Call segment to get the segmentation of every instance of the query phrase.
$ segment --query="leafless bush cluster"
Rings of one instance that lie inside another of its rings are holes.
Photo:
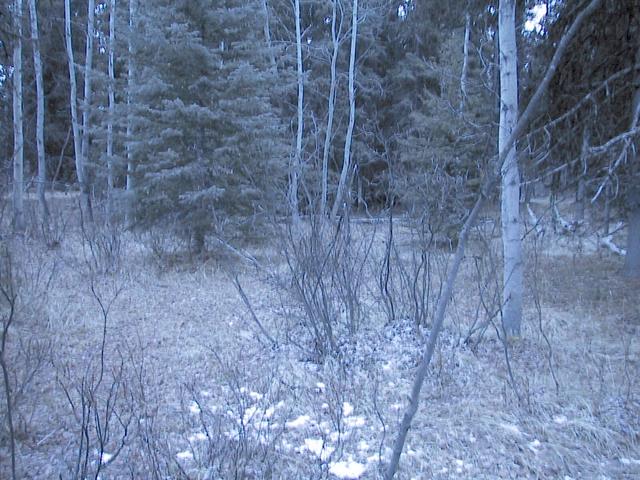
[[[314,217],[303,229],[290,228],[284,240],[283,250],[296,297],[299,301],[303,311],[300,322],[313,338],[315,351],[320,358],[330,355],[339,354],[341,346],[358,332],[366,316],[362,308],[363,295],[367,266],[376,234],[362,235],[354,230],[347,214],[334,224]]]

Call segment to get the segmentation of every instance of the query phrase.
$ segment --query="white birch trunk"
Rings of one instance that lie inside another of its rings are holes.
[[[114,70],[115,42],[116,0],[110,0],[109,32],[108,55],[108,75],[109,79],[108,88],[108,112],[107,135],[107,145],[106,149],[107,159],[107,181],[108,185],[107,198],[107,217],[110,221],[112,213],[113,190],[114,186],[113,149],[113,122],[115,114],[115,74]]]
[[[264,33],[265,39],[269,53],[269,57],[272,69],[272,70],[277,71],[277,66],[274,51],[273,53],[272,45],[270,29],[270,21],[269,10],[267,0],[261,0],[261,5],[263,10],[264,18]]]
[[[45,197],[46,177],[46,166],[44,136],[44,126],[45,104],[41,55],[40,50],[38,22],[36,4],[35,0],[29,0],[30,22],[34,67],[34,71],[36,86],[36,132],[37,164],[38,174],[37,193],[43,222],[47,226],[49,213]]]
[[[585,211],[586,182],[587,164],[587,160],[589,145],[589,140],[590,136],[588,127],[583,128],[583,136],[581,150],[581,154],[580,171],[576,193],[576,203],[574,219],[574,224],[577,226],[584,221]]]
[[[74,153],[77,179],[83,194],[86,188],[85,169],[82,154],[80,126],[78,117],[77,104],[77,84],[72,41],[71,18],[70,0],[65,0],[65,36],[70,84],[70,105],[74,146]]]
[[[289,196],[289,202],[292,215],[292,220],[296,226],[299,222],[298,185],[300,168],[302,161],[303,118],[304,80],[303,76],[302,47],[300,16],[300,0],[295,0],[294,5],[295,10],[296,46],[298,95],[297,102],[297,124],[296,147],[295,153],[290,167]]]
[[[13,156],[13,213],[14,229],[21,232],[24,228],[24,157],[23,114],[22,58],[22,0],[14,0],[14,9],[13,14],[15,38],[13,49],[13,75],[12,84],[14,149]]]
[[[332,43],[332,54],[330,70],[331,79],[330,80],[330,89],[328,103],[328,117],[323,151],[322,166],[321,193],[321,206],[320,211],[323,219],[326,215],[328,190],[328,162],[331,145],[332,133],[335,107],[336,85],[336,69],[339,50],[339,45],[338,34],[336,30],[337,4],[338,0],[332,0],[332,19],[331,23]]]
[[[463,113],[467,95],[468,60],[469,54],[469,48],[471,24],[471,18],[469,13],[467,12],[465,16],[465,31],[463,49],[463,62],[460,80],[460,86],[461,96],[459,109],[461,114]]]
[[[84,89],[82,119],[82,140],[81,147],[83,163],[85,171],[85,180],[82,191],[83,201],[86,208],[87,219],[92,223],[93,217],[90,199],[87,165],[89,157],[89,140],[90,120],[92,96],[92,74],[94,33],[95,13],[95,0],[88,0],[88,6],[85,59],[84,78]]]
[[[127,163],[126,188],[126,192],[132,192],[134,188],[134,183],[133,179],[134,169],[133,158],[131,144],[133,140],[133,117],[132,113],[133,95],[135,84],[136,65],[134,55],[133,35],[136,22],[137,10],[137,0],[130,0],[129,5],[129,28],[128,51],[128,59],[127,64],[128,68],[127,85],[127,120],[126,135],[127,141],[126,145]]]
[[[628,229],[626,255],[623,270],[624,275],[631,278],[640,278],[640,185],[636,183],[629,184],[629,191],[627,195],[628,221]],[[632,100],[629,131],[637,127],[640,117],[640,48],[636,52],[635,62],[636,71],[634,80],[635,90]],[[630,159],[629,162],[631,169],[630,177],[632,183],[640,171],[638,164],[638,156],[636,150],[630,147],[629,152]]]
[[[521,237],[522,233],[519,204],[520,188],[520,177],[518,168],[515,142],[507,154],[501,170],[502,178],[501,213],[504,263],[503,280],[503,328],[507,336],[519,336],[521,328],[523,285],[523,267]],[[515,29],[515,8],[516,0],[500,0],[499,13],[500,79],[500,93],[501,105],[500,109],[499,150],[501,154],[506,147],[505,143],[510,137],[518,119],[517,51]]]
[[[347,178],[351,167],[351,147],[356,111],[355,88],[355,65],[357,40],[358,12],[358,0],[353,0],[350,55],[349,72],[349,99],[350,107],[349,122],[345,142],[343,161],[341,173],[332,211],[332,218],[336,218],[342,202],[347,182]]]

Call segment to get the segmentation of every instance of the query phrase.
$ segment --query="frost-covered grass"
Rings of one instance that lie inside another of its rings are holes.
[[[34,241],[24,263],[30,287],[22,292],[25,305],[12,333],[16,385],[26,385],[15,403],[19,478],[74,478],[80,442],[84,438],[89,474],[101,467],[100,478],[292,478],[363,479],[380,478],[406,404],[416,366],[429,331],[404,314],[389,323],[377,289],[379,241],[366,271],[362,299],[362,324],[356,336],[341,339],[339,356],[319,359],[310,353],[314,343],[301,323],[304,317],[299,301],[286,282],[287,270],[273,245],[254,246],[250,254],[262,263],[262,271],[223,252],[162,266],[141,239],[123,233],[117,272],[91,272],[77,234],[71,231],[58,249],[49,250]],[[538,252],[536,272],[529,249],[527,282],[536,280],[538,295],[528,289],[523,337],[509,346],[510,376],[503,346],[492,326],[468,336],[474,321],[485,322],[479,312],[478,273],[472,255],[466,261],[401,461],[398,479],[558,478],[636,478],[640,473],[639,287],[618,277],[619,260],[601,251],[560,256],[556,250]],[[98,378],[103,327],[100,302],[108,306],[104,380],[95,393],[87,425],[87,437],[82,437],[81,389]],[[233,285],[231,275],[237,275],[258,318],[277,342],[276,347],[264,340]],[[51,344],[46,362],[28,379],[29,339]],[[4,428],[0,440],[0,478],[8,478],[8,437]],[[408,262],[413,244],[408,233],[399,230],[400,257]],[[50,265],[53,279],[48,283],[38,280],[37,264]],[[95,426],[110,426],[109,434],[98,442]],[[117,402],[106,405],[114,384],[119,386]],[[491,265],[484,265],[482,280],[491,282]],[[373,231],[364,225],[358,235]]]

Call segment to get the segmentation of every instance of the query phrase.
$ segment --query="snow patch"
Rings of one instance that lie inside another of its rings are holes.
[[[522,433],[516,425],[505,423],[501,423],[500,425],[501,427],[509,432],[517,435],[521,435]]]
[[[348,402],[344,402],[343,405],[342,409],[343,413],[344,416],[347,417],[353,413],[354,409],[354,407]]]
[[[318,457],[324,461],[328,459],[330,455],[334,452],[334,448],[326,445],[322,439],[317,439],[309,438],[304,440],[304,448]]]
[[[262,399],[264,395],[253,391],[249,393],[249,397],[255,401],[258,401]]]
[[[188,437],[189,442],[194,443],[192,442],[203,441],[207,439],[207,438],[206,434],[202,432],[198,432]]]
[[[286,427],[291,428],[298,428],[302,427],[308,423],[310,422],[311,418],[307,415],[301,415],[295,419],[285,423]]]
[[[557,415],[553,417],[553,421],[557,424],[561,424],[560,425],[567,423],[568,420],[566,416],[562,415]]]
[[[364,417],[360,416],[356,416],[352,417],[346,418],[344,422],[347,427],[354,428],[361,427],[365,425],[366,421]]]
[[[177,458],[181,460],[191,460],[193,459],[193,455],[192,452],[186,450],[184,451],[178,452],[176,455]]]
[[[192,401],[189,407],[190,412],[193,414],[198,414],[202,411],[197,403],[198,402]]]
[[[348,461],[331,462],[329,466],[329,472],[333,475],[339,478],[348,479],[357,479],[365,473],[366,469],[366,465],[356,462],[352,460],[346,460]]]

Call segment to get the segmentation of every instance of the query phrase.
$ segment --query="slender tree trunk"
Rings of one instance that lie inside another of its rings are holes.
[[[13,51],[13,79],[12,83],[13,89],[13,124],[14,142],[13,165],[13,213],[14,229],[17,231],[23,231],[25,227],[24,218],[24,148],[23,125],[23,97],[22,74],[22,0],[14,0],[14,9],[13,16],[15,37]]]
[[[38,177],[37,192],[43,223],[47,228],[48,222],[49,212],[45,197],[46,177],[46,166],[44,136],[44,127],[45,105],[42,66],[40,50],[38,22],[36,4],[35,0],[29,0],[29,4],[31,33],[36,89],[36,136]]]
[[[90,198],[90,194],[87,168],[87,164],[89,157],[89,136],[92,95],[93,53],[94,33],[95,11],[95,0],[88,0],[88,6],[85,59],[84,78],[83,112],[82,117],[82,141],[81,146],[82,156],[85,172],[85,180],[82,191],[88,221],[93,223],[93,216]]]
[[[604,235],[608,237],[610,229],[611,213],[611,205],[612,195],[611,186],[609,182],[605,187],[605,193],[604,218]]]
[[[133,40],[135,28],[137,20],[137,0],[129,0],[129,25],[128,48],[128,56],[127,65],[128,69],[127,82],[127,115],[126,138],[127,174],[126,175],[126,190],[128,194],[127,205],[126,210],[127,224],[131,223],[131,215],[133,203],[132,195],[135,187],[134,180],[135,167],[134,163],[132,147],[134,129],[133,128],[133,110],[136,69],[135,52]]]
[[[349,122],[345,142],[343,161],[341,173],[332,211],[332,219],[336,217],[341,206],[347,185],[347,179],[351,166],[351,146],[355,121],[356,109],[355,86],[355,69],[357,38],[358,14],[358,0],[353,0],[352,13],[351,41],[349,71],[349,99],[350,107]]]
[[[522,233],[519,204],[520,192],[520,177],[517,160],[515,143],[509,150],[502,168],[502,193],[501,197],[502,207],[502,229],[504,262],[503,281],[503,328],[507,336],[519,336],[521,328],[523,284],[523,267],[521,237]],[[499,13],[500,73],[500,96],[501,100],[499,138],[499,152],[505,150],[505,143],[510,136],[517,122],[518,116],[517,51],[515,29],[515,8],[516,0],[500,0]]]
[[[261,5],[263,10],[264,18],[264,33],[265,39],[269,53],[269,57],[272,69],[277,73],[277,65],[274,52],[273,53],[272,45],[270,29],[270,18],[268,5],[266,0],[261,0]]]
[[[460,80],[460,84],[461,96],[459,109],[461,114],[463,113],[467,95],[467,84],[468,68],[469,48],[471,24],[471,17],[468,11],[465,16],[465,31],[463,49],[463,62]]]
[[[82,195],[82,208],[86,208],[84,195],[87,190],[86,183],[84,162],[82,152],[80,126],[77,108],[77,83],[73,50],[72,40],[71,17],[70,0],[65,0],[65,35],[70,84],[70,105],[74,147],[74,153],[77,179],[81,189]]]
[[[580,173],[579,171],[578,183],[576,193],[576,208],[574,221],[576,225],[583,222],[585,214],[586,179],[587,169],[587,156],[588,152],[590,135],[587,127],[585,127],[583,131],[583,138],[581,152]]]
[[[324,143],[322,163],[321,207],[320,210],[323,219],[326,215],[328,190],[328,166],[329,154],[331,146],[333,124],[334,118],[336,90],[336,69],[339,50],[339,45],[338,32],[336,31],[337,11],[337,2],[340,0],[332,0],[332,19],[331,23],[332,45],[332,54],[330,70],[331,79],[330,80],[330,87],[328,105],[328,117]]]
[[[625,260],[623,271],[624,275],[631,278],[640,278],[640,187],[638,180],[640,173],[640,168],[638,165],[638,156],[635,149],[629,147],[629,154],[630,158],[629,162],[631,169],[629,190],[626,196],[628,215],[628,227],[627,244]],[[636,50],[635,90],[632,101],[629,131],[636,127],[640,119],[640,49]]]
[[[109,33],[108,56],[108,75],[109,79],[108,88],[108,103],[107,146],[107,188],[107,220],[111,222],[113,211],[114,167],[113,166],[113,122],[115,115],[115,74],[114,70],[115,42],[116,0],[110,0]]]
[[[296,147],[295,153],[290,167],[289,196],[289,202],[294,225],[298,224],[300,219],[298,199],[298,189],[299,175],[302,162],[303,116],[304,86],[302,52],[302,44],[300,18],[300,0],[295,0],[294,5],[295,10],[296,46],[297,70],[298,98],[297,96],[297,124]]]
[[[432,327],[424,353],[418,367],[409,398],[409,403],[405,411],[395,440],[391,458],[384,475],[384,480],[392,480],[398,468],[401,455],[413,418],[417,412],[419,406],[421,391],[435,348],[439,334],[444,322],[446,310],[451,297],[459,269],[463,259],[469,234],[488,198],[498,181],[498,174],[517,140],[522,134],[531,121],[570,43],[586,18],[590,16],[599,6],[602,0],[592,0],[590,4],[577,16],[575,21],[560,41],[550,64],[542,81],[538,86],[525,111],[517,123],[496,159],[490,163],[486,176],[479,195],[474,206],[466,219],[460,232],[458,244],[441,293],[438,299],[436,310]]]

